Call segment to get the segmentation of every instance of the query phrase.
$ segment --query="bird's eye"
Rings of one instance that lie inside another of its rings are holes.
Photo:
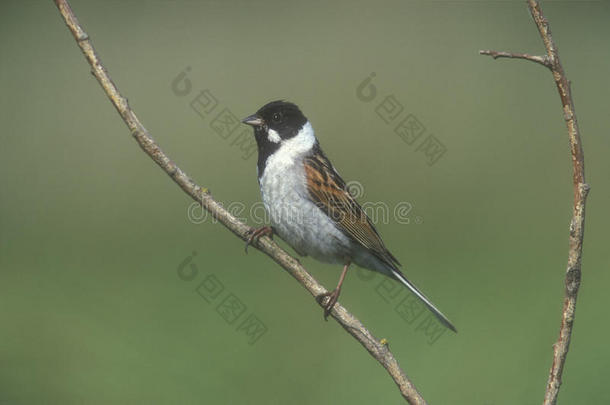
[[[279,113],[274,113],[272,117],[273,122],[276,122],[277,123],[281,121],[281,114]]]

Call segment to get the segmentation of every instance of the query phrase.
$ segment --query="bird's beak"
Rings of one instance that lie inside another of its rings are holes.
[[[254,127],[261,126],[263,125],[263,121],[260,117],[255,114],[242,119],[242,123],[253,126]]]

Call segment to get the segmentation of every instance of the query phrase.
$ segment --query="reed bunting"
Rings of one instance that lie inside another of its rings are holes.
[[[389,251],[369,218],[348,190],[345,183],[321,149],[311,124],[296,105],[285,101],[272,101],[261,108],[255,113],[241,121],[253,127],[258,149],[257,174],[263,202],[270,219],[271,225],[251,231],[246,247],[258,236],[277,234],[301,255],[308,255],[323,262],[344,265],[336,289],[319,297],[320,303],[327,296],[323,317],[327,318],[338,298],[349,266],[353,263],[361,267],[381,273],[400,282],[416,295],[434,314],[443,325],[455,332],[456,328],[399,270],[400,263]]]

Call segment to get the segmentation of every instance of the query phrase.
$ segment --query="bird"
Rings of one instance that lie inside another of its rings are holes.
[[[257,237],[277,235],[294,249],[300,256],[309,256],[319,261],[343,266],[336,289],[316,297],[324,309],[324,318],[327,319],[339,297],[350,264],[381,273],[397,281],[410,290],[438,319],[441,324],[453,331],[458,331],[449,320],[400,270],[400,263],[387,248],[371,220],[350,192],[345,182],[321,148],[311,123],[296,104],[281,99],[266,104],[255,113],[243,119],[242,123],[253,127],[258,152],[257,173],[262,200],[271,225],[249,230],[245,250]]]

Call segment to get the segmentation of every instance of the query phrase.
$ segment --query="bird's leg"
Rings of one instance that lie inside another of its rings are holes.
[[[250,236],[248,238],[246,241],[245,247],[245,251],[247,254],[248,250],[248,246],[256,239],[262,236],[267,236],[272,237],[273,233],[273,231],[272,227],[268,226],[261,226],[263,227],[256,228],[252,228],[245,234]]]
[[[347,273],[350,264],[349,260],[344,266],[341,274],[339,280],[337,287],[332,291],[319,295],[317,298],[321,304],[323,297],[329,297],[327,304],[323,305],[324,309],[324,317],[326,321],[331,312],[334,306],[337,301],[340,294],[341,288]]]

